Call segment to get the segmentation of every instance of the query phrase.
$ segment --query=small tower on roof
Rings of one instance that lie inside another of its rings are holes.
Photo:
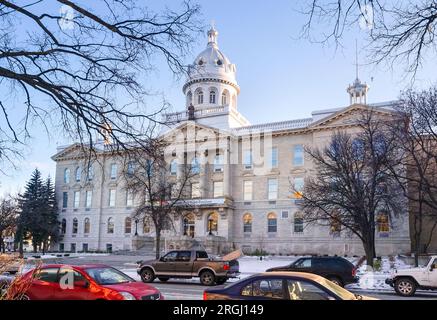
[[[367,104],[367,94],[369,90],[369,86],[365,83],[362,83],[360,79],[359,78],[359,74],[358,53],[358,47],[356,42],[356,78],[353,84],[349,85],[347,89],[348,94],[349,92],[350,100],[350,104]]]

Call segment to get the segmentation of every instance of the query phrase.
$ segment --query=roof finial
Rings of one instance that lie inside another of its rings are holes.
[[[213,20],[211,20],[211,27],[207,34],[208,34],[208,46],[212,46],[216,47],[217,45],[217,39],[218,33],[216,29],[215,28],[215,21]]]
[[[358,41],[356,38],[356,64],[355,62],[356,66],[356,78],[358,81],[359,77],[359,71],[358,56]]]

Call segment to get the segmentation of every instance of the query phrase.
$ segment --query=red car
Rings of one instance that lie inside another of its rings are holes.
[[[50,264],[30,271],[26,273],[11,285],[11,292],[23,299],[36,300],[160,300],[164,298],[159,290],[149,285],[137,281],[120,271],[109,266],[96,264],[76,266],[55,264]]]

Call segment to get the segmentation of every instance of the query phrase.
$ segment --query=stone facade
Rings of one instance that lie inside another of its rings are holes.
[[[172,125],[162,130],[162,137],[171,143],[171,149],[166,155],[169,164],[176,160],[178,166],[185,165],[180,159],[198,159],[200,166],[200,175],[193,184],[201,191],[191,200],[193,209],[187,215],[174,219],[174,230],[165,231],[163,235],[163,249],[184,248],[200,244],[213,253],[225,253],[240,247],[245,252],[262,251],[279,254],[321,254],[356,255],[363,254],[362,244],[357,238],[345,233],[331,234],[328,227],[302,225],[299,207],[299,196],[291,192],[291,184],[302,184],[305,178],[314,173],[313,165],[303,151],[305,147],[321,147],[327,144],[335,130],[354,132],[360,115],[369,108],[373,108],[378,116],[389,117],[393,114],[389,103],[370,106],[354,100],[353,87],[349,87],[352,105],[341,108],[313,112],[310,118],[255,125],[251,125],[237,110],[237,96],[240,91],[236,81],[236,67],[218,50],[216,30],[212,29],[208,32],[209,40],[207,49],[198,56],[191,68],[190,76],[183,88],[187,103],[187,110],[163,116]],[[153,251],[153,227],[131,219],[136,201],[130,201],[120,176],[122,162],[106,153],[103,145],[96,162],[92,164],[94,174],[88,178],[82,151],[78,144],[59,148],[53,159],[57,163],[56,178],[56,191],[59,201],[60,219],[65,221],[65,233],[57,245],[59,250],[137,250],[146,247]],[[410,252],[409,225],[407,211],[392,221],[389,230],[377,234],[377,254],[382,255]],[[87,191],[92,193],[92,199],[87,201]],[[76,182],[76,169],[82,173]],[[172,172],[168,175],[178,175],[180,171]],[[361,87],[366,86],[355,80]]]

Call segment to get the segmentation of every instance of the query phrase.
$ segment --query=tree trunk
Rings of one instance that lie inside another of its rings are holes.
[[[5,253],[5,246],[4,241],[2,236],[0,234],[0,252]]]
[[[159,259],[160,257],[160,246],[161,236],[160,231],[157,230],[156,233],[156,238],[155,242],[156,241],[155,245],[156,255],[156,259]]]
[[[367,237],[368,238],[363,241],[363,244],[366,256],[366,261],[367,265],[372,267],[373,269],[374,260],[376,256],[375,243],[374,230],[372,235],[372,231],[370,231]]]
[[[19,244],[19,257],[22,258],[24,257],[23,244],[23,238],[21,237]]]

